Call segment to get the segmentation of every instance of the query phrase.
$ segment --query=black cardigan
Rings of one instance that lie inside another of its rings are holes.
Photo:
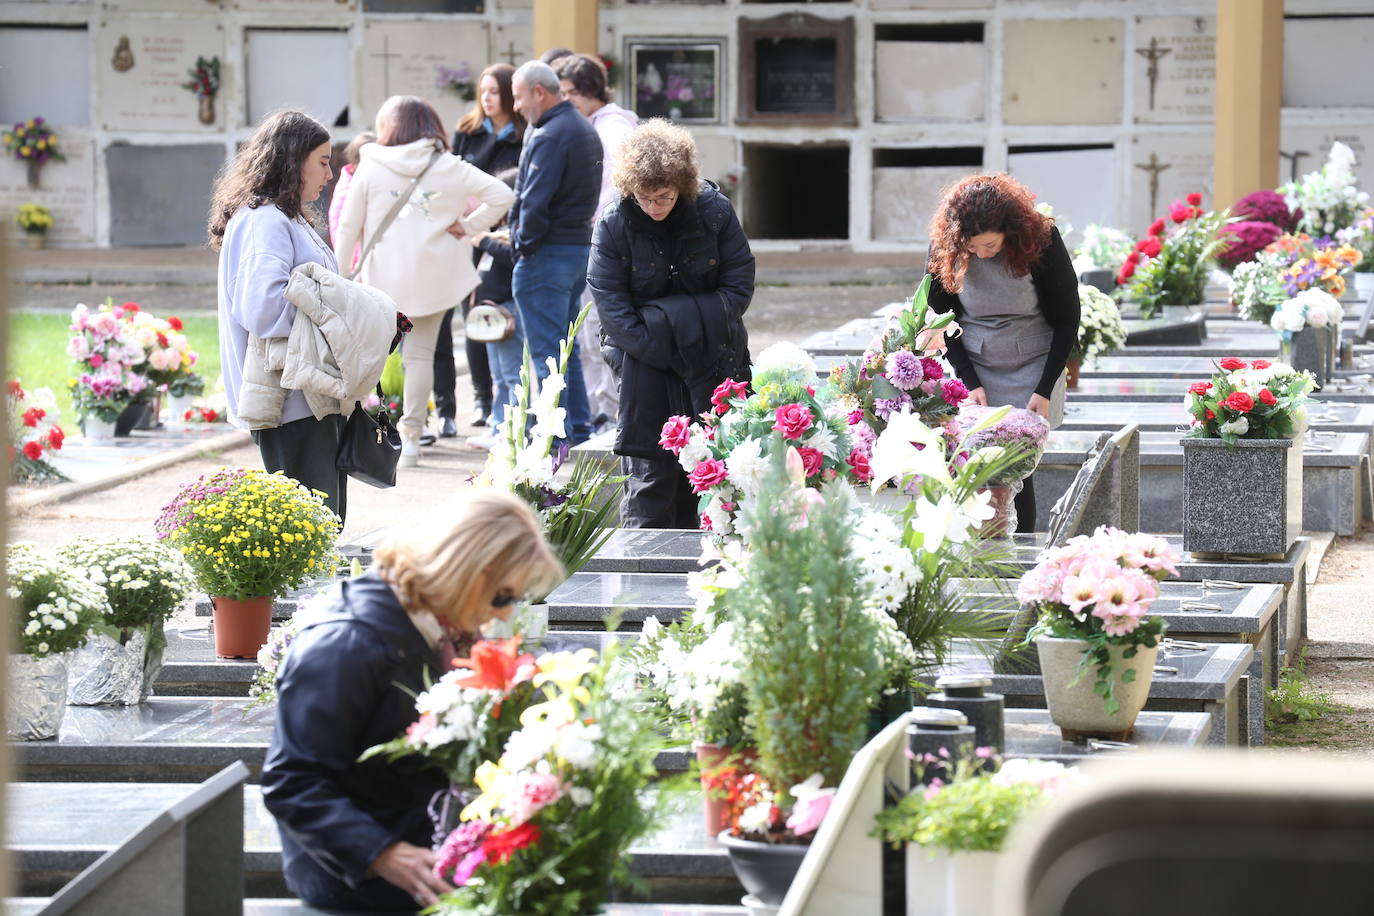
[[[1032,266],[1030,273],[1037,296],[1038,308],[1054,332],[1045,367],[1035,392],[1046,398],[1050,398],[1077,341],[1080,319],[1078,281],[1069,252],[1057,228],[1052,228],[1050,243]],[[971,390],[982,385],[960,337],[946,338],[947,357],[961,380]],[[957,320],[963,318],[963,307],[958,295],[945,290],[938,276],[932,273],[928,301],[931,309],[938,313],[954,312]]]

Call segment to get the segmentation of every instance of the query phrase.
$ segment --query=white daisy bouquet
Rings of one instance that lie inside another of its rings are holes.
[[[1125,346],[1127,333],[1118,305],[1112,298],[1095,287],[1081,284],[1079,288],[1080,306],[1080,321],[1077,342],[1070,356],[1086,365],[1092,365],[1098,360]]]
[[[110,612],[109,602],[101,586],[89,580],[84,571],[73,568],[67,561],[27,541],[10,545],[7,554],[7,593],[12,603],[12,618],[17,629],[16,650],[38,659],[79,648],[86,643],[91,628],[100,625]]]

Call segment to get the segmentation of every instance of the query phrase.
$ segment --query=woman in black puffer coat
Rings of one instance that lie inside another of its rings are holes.
[[[622,472],[628,476],[621,512],[625,527],[697,528],[697,498],[675,457],[658,443],[663,424],[673,415],[695,416],[711,408],[711,393],[724,379],[749,380],[748,340],[742,319],[754,292],[755,258],[729,200],[711,182],[700,180],[695,144],[688,132],[659,118],[640,124],[621,147],[613,181],[620,198],[603,211],[594,230],[587,280],[602,323],[603,351],[620,383],[619,427],[614,450],[622,459]]]

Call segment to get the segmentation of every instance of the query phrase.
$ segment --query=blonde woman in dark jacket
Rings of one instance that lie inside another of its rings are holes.
[[[697,499],[676,459],[658,444],[662,425],[674,414],[695,415],[710,408],[710,395],[723,379],[748,380],[749,369],[748,337],[742,320],[754,292],[755,259],[730,202],[711,182],[700,180],[696,147],[688,131],[656,118],[640,124],[621,147],[613,181],[620,199],[603,212],[595,228],[587,279],[601,322],[605,354],[619,380],[621,397],[615,453],[622,457],[622,472],[628,475],[621,520],[626,527],[697,528]]]

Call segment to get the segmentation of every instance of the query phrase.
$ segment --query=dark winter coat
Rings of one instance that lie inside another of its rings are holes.
[[[724,378],[749,379],[748,337],[742,320],[754,293],[755,259],[730,202],[711,182],[703,182],[697,201],[680,200],[672,217],[675,229],[666,235],[643,231],[636,223],[638,205],[628,197],[606,208],[596,226],[588,268],[588,283],[602,323],[603,351],[620,381],[621,399],[616,454],[660,459],[668,455],[658,443],[663,423],[672,415],[695,415],[710,408],[710,394]]]
[[[490,266],[479,272],[480,279],[475,295],[476,302],[489,301],[502,304],[513,299],[512,287],[515,256],[511,244],[503,239],[488,236],[479,242],[478,253],[492,256]]]
[[[285,876],[289,887],[305,900],[333,899],[349,890],[378,903],[405,904],[409,896],[367,872],[377,855],[398,840],[429,848],[433,828],[426,811],[432,795],[448,785],[441,771],[426,767],[419,757],[388,763],[378,757],[361,764],[357,759],[368,747],[397,738],[416,718],[414,695],[425,689],[425,679],[438,680],[441,661],[402,608],[390,586],[374,572],[344,582],[334,615],[304,628],[293,641],[279,671],[275,729],[261,776],[264,802],[279,824]]]
[[[482,127],[471,133],[455,132],[451,143],[452,152],[488,174],[495,176],[501,171],[518,166],[523,141],[513,129],[502,138]]]
[[[512,231],[512,241],[518,256],[528,256],[543,245],[588,245],[601,186],[603,150],[600,138],[589,121],[565,100],[548,110],[526,133],[520,157],[515,201],[508,218]]]

